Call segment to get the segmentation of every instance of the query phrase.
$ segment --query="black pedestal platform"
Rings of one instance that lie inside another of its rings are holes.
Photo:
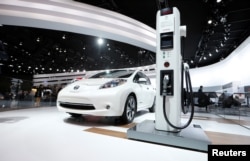
[[[127,137],[130,139],[148,142],[153,143],[170,146],[181,148],[198,151],[205,152],[207,152],[208,148],[208,145],[211,144],[211,143],[206,135],[202,129],[199,125],[190,125],[186,128],[182,130],[179,132],[174,132],[160,131],[155,129],[155,124],[153,120],[145,120],[144,122],[140,123],[133,127],[127,130]]]

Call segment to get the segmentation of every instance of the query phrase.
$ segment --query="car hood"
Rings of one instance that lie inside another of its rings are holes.
[[[74,92],[79,92],[88,90],[92,90],[99,89],[101,85],[102,85],[114,79],[111,78],[96,78],[92,79],[86,79],[80,80],[68,85],[68,86],[63,89],[69,91]]]
[[[110,81],[116,79],[114,78],[92,78],[88,79],[84,79],[73,83],[75,85],[91,86],[99,86],[104,84]]]

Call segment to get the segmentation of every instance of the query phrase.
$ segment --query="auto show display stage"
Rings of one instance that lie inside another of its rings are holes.
[[[51,107],[30,108],[17,110],[12,110],[0,112],[0,144],[0,161],[18,161],[22,160],[29,161],[82,161],[82,160],[95,161],[105,160],[112,161],[141,161],[139,160],[150,161],[207,161],[207,153],[179,148],[146,142],[138,141],[127,138],[127,130],[132,127],[137,127],[146,120],[155,120],[155,114],[147,111],[139,111],[132,124],[117,124],[114,119],[102,117],[86,116],[79,118],[74,118],[63,112],[59,112],[55,106]],[[192,123],[200,125],[213,144],[250,144],[250,135],[249,130],[230,121],[210,113],[195,113]],[[187,116],[181,116],[183,122],[187,121]]]
[[[146,120],[142,122],[127,130],[127,136],[130,140],[131,139],[143,141],[164,145],[176,147],[192,150],[204,152],[207,152],[208,148],[208,145],[212,143],[211,142],[206,135],[200,125],[193,124],[184,129],[183,129],[179,132],[174,132],[160,131],[155,129],[155,124],[154,120]]]

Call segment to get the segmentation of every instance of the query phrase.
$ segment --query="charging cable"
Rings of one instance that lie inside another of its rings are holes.
[[[167,85],[169,82],[169,77],[168,75],[164,76],[163,81],[163,94],[162,92],[163,98],[163,109],[164,117],[167,123],[172,127],[176,129],[183,129],[189,126],[192,121],[194,113],[193,93],[192,88],[190,76],[189,72],[188,68],[189,69],[187,65],[186,64],[184,65],[182,66],[182,70],[184,68],[185,74],[186,85],[187,91],[186,89],[187,94],[189,90],[189,98],[191,105],[192,108],[190,117],[186,124],[182,126],[177,126],[172,124],[168,118],[166,113],[166,109],[165,105],[166,103],[167,89]],[[181,93],[182,97],[181,101],[182,107],[183,113],[184,111],[184,106],[183,101],[184,103],[183,96],[183,87]],[[182,77],[182,88],[183,86],[183,75]],[[182,76],[184,73],[183,71]],[[183,66],[185,66],[185,69],[184,67]]]

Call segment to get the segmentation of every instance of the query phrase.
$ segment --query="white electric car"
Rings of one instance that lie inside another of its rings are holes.
[[[68,85],[59,92],[57,99],[57,107],[59,111],[68,112],[71,116],[75,117],[83,115],[106,116],[119,116],[124,123],[129,123],[133,121],[136,112],[142,109],[149,109],[150,112],[154,112],[155,90],[151,83],[149,78],[143,73],[139,71],[131,70],[114,70],[112,71],[105,71],[92,76],[86,79],[80,80]]]

